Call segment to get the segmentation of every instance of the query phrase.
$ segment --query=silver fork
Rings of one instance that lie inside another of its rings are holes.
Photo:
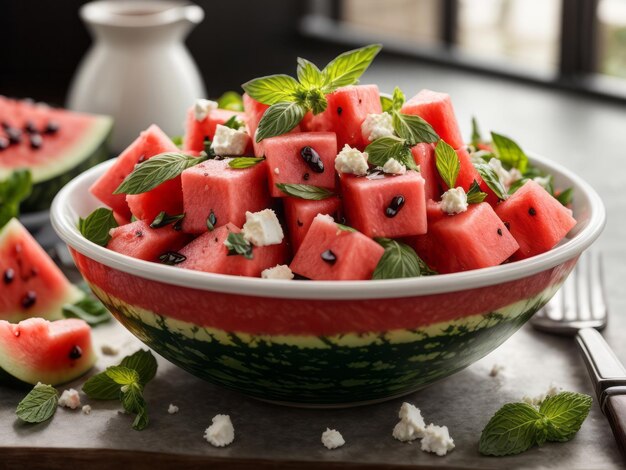
[[[554,334],[575,336],[596,392],[601,409],[608,419],[620,451],[626,460],[626,370],[599,332],[607,326],[608,312],[604,284],[604,273],[601,255],[589,251],[580,257],[573,271],[563,285],[548,304],[530,320],[535,329]]]

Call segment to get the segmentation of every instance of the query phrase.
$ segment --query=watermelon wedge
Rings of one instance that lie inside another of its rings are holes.
[[[199,152],[204,150],[204,139],[214,140],[213,139],[217,125],[226,123],[229,119],[235,116],[239,117],[241,121],[245,121],[245,116],[243,112],[221,109],[216,109],[210,112],[204,120],[198,121],[195,116],[194,108],[192,107],[187,111],[186,132],[184,139],[183,147],[184,151]]]

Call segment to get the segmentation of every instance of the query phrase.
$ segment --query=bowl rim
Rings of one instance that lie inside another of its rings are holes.
[[[538,155],[529,153],[530,160],[551,172],[566,178],[577,190],[582,192],[589,203],[590,212],[588,224],[571,239],[547,252],[527,259],[503,265],[456,273],[424,277],[382,280],[332,281],[301,281],[266,279],[201,272],[140,260],[109,250],[83,238],[76,226],[78,215],[74,209],[70,197],[74,188],[103,173],[113,163],[114,159],[102,163],[82,173],[62,188],[53,201],[50,214],[52,226],[62,240],[70,247],[88,258],[111,268],[139,277],[172,285],[207,291],[252,296],[289,299],[337,300],[405,298],[459,291],[495,285],[528,277],[559,265],[578,256],[597,239],[606,223],[606,210],[600,197],[590,185],[573,172],[558,164]]]

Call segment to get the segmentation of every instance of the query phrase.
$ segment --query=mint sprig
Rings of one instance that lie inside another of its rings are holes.
[[[7,224],[13,218],[19,216],[19,208],[21,201],[27,198],[30,194],[32,190],[32,177],[30,171],[25,169],[19,169],[12,172],[4,181],[0,181],[0,228]]]
[[[98,208],[85,218],[86,219],[79,218],[78,224],[78,228],[83,237],[96,244],[102,246],[106,246],[111,238],[110,230],[119,226],[113,214],[112,210],[105,208]]]
[[[247,259],[253,259],[253,249],[252,245],[249,241],[245,239],[242,233],[234,233],[230,232],[224,242],[224,244],[228,250],[228,256],[232,256],[239,255],[243,256]]]
[[[482,432],[479,444],[479,452],[485,455],[501,456],[521,453],[536,445],[541,445],[547,441],[562,442],[572,439],[579,429],[589,412],[593,399],[587,395],[570,392],[562,392],[544,400],[538,409],[526,403],[510,403],[503,406],[490,420]]]
[[[415,277],[436,274],[436,272],[430,269],[411,247],[398,241],[386,238],[376,238],[375,241],[385,248],[385,250],[374,271],[372,279],[377,280]]]
[[[228,163],[229,167],[235,169],[244,169],[252,167],[265,160],[265,157],[239,157],[231,159]]]
[[[368,163],[382,167],[388,160],[392,158],[403,164],[408,168],[416,170],[417,166],[414,160],[409,146],[407,145],[406,140],[395,136],[387,136],[376,139],[366,147],[365,151],[368,155]]]
[[[322,71],[323,82],[322,91],[325,94],[331,93],[340,87],[351,85],[357,83],[362,74],[365,72],[382,48],[381,44],[375,44],[342,53],[330,62],[327,65]]]
[[[290,131],[299,124],[308,110],[307,105],[293,101],[283,101],[272,105],[265,111],[257,129],[256,136],[256,143],[260,142],[266,138],[281,135]]]
[[[508,194],[500,179],[493,168],[489,164],[485,163],[474,163],[474,166],[487,186],[491,189],[500,200],[505,200],[508,196]]]
[[[481,191],[480,187],[476,180],[474,180],[469,189],[466,195],[467,200],[468,204],[475,204],[483,202],[487,196],[487,193]]]
[[[292,102],[297,98],[297,94],[300,89],[300,84],[293,77],[283,74],[276,74],[257,78],[244,83],[242,86],[246,93],[257,101],[270,106],[280,102]]]
[[[438,141],[439,137],[430,124],[420,117],[416,115],[409,115],[398,112],[400,111],[392,110],[392,126],[399,137],[405,140],[406,144],[411,147],[419,143],[434,143]]]
[[[440,140],[435,148],[436,166],[439,174],[448,188],[450,189],[456,187],[456,181],[460,172],[460,160],[455,150],[443,140]]]
[[[518,169],[522,173],[526,173],[529,163],[528,157],[517,143],[511,139],[491,131],[492,141],[496,155],[501,161],[505,167]]]
[[[34,424],[43,422],[48,420],[55,414],[58,404],[59,395],[57,390],[50,385],[38,383],[19,403],[16,410],[16,415],[23,421]]]
[[[328,189],[312,185],[296,184],[276,183],[276,187],[284,193],[290,196],[301,199],[312,200],[322,200],[335,195],[332,191]]]

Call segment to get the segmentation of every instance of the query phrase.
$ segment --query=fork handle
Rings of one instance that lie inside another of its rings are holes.
[[[613,387],[605,390],[605,397],[602,408],[612,429],[615,439],[624,459],[626,460],[626,387]]]

